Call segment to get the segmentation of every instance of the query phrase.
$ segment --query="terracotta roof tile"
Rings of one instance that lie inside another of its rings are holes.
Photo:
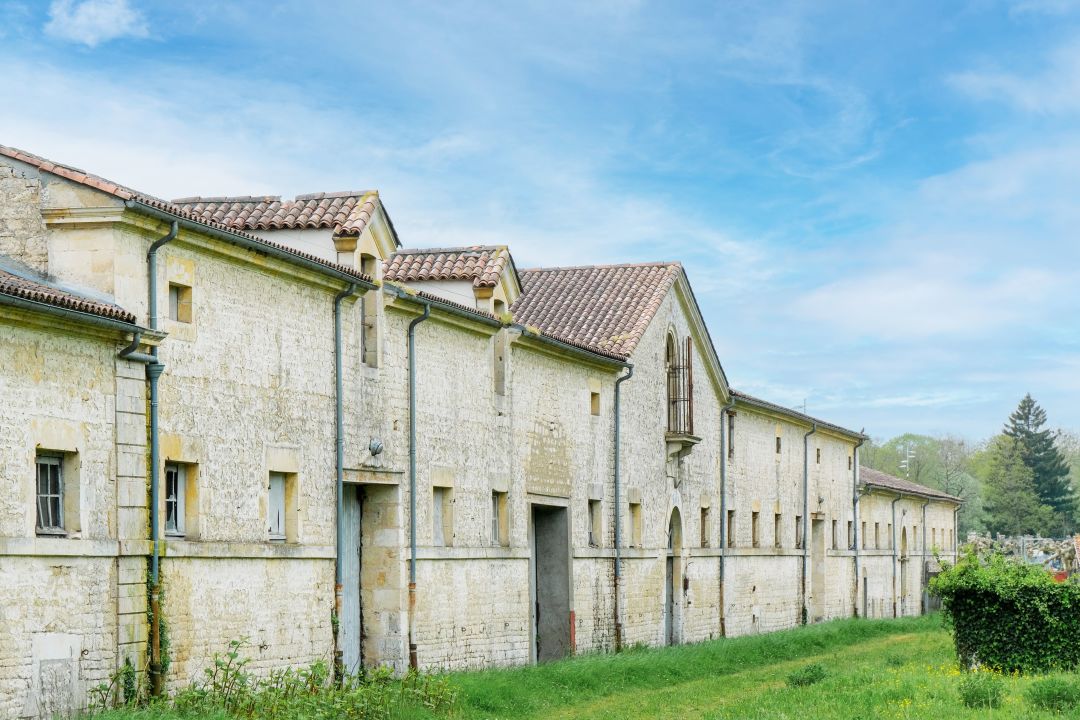
[[[100,177],[72,167],[59,164],[15,148],[0,145],[0,155],[29,164],[41,170],[96,189],[123,200],[141,203],[183,219],[240,236],[251,242],[273,248],[370,283],[372,279],[353,269],[298,250],[290,246],[270,241],[223,223],[194,214],[184,207],[144,193],[139,192]]]
[[[348,191],[299,195],[293,200],[284,200],[279,196],[197,197],[176,199],[173,203],[186,209],[195,216],[240,230],[313,229],[332,229],[337,236],[358,236],[371,220],[377,208],[378,194],[373,191]]]
[[[472,281],[474,287],[494,287],[498,285],[501,276],[508,263],[513,269],[513,262],[507,246],[472,246],[468,247],[401,250],[384,262],[383,272],[386,279],[404,283],[425,281],[452,280]]]
[[[860,465],[859,474],[861,484],[883,488],[889,490],[946,500],[958,503],[963,502],[960,498],[926,486]]]
[[[58,307],[129,323],[135,325],[136,319],[133,314],[114,304],[86,297],[51,283],[43,278],[35,279],[29,277],[29,272],[19,275],[0,267],[0,293],[10,296]]]
[[[548,334],[624,357],[630,356],[682,269],[678,262],[653,263],[534,269],[521,271],[522,293],[511,309],[516,321],[528,326],[536,327]]]
[[[863,433],[853,431],[806,414],[802,412],[756,397],[731,388],[731,397],[742,400],[748,404],[771,410],[812,423],[857,438],[866,438]]]

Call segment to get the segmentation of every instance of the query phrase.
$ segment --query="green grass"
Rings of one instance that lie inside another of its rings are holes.
[[[453,674],[448,678],[459,694],[453,718],[493,720],[520,718],[640,718],[773,719],[982,718],[1044,720],[1071,717],[1072,709],[1062,714],[1036,708],[1028,694],[1039,678],[1004,676],[1005,693],[1001,707],[995,710],[966,708],[958,691],[962,674],[956,666],[950,635],[942,628],[940,616],[894,620],[845,620],[775,633],[671,648],[630,650],[616,655],[586,655],[540,666]],[[106,720],[178,720],[183,716],[161,709],[109,713]],[[790,687],[787,679],[814,665],[823,667],[820,682]],[[1058,675],[1058,680],[1080,687],[1080,675]],[[407,712],[408,717],[434,717],[415,707]]]

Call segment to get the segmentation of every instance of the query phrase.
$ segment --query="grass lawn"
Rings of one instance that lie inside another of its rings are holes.
[[[760,636],[730,639],[672,648],[630,650],[617,655],[587,655],[541,666],[452,674],[448,678],[458,694],[453,718],[495,720],[517,718],[728,718],[779,719],[977,718],[1024,719],[1080,717],[1080,707],[1063,715],[1035,709],[1023,694],[1034,678],[1004,677],[1005,695],[1000,709],[971,709],[962,704],[958,690],[962,675],[956,666],[950,638],[938,616],[897,620],[845,620]],[[163,707],[144,711],[114,711],[98,717],[110,720],[171,719],[183,717]],[[824,666],[824,680],[801,687],[788,687],[787,676],[813,663]],[[415,706],[394,708],[390,718],[439,718]],[[1080,684],[1080,676],[1067,675],[1067,681]]]

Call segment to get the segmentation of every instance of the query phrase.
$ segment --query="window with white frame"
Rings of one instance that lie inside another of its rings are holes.
[[[61,534],[65,532],[64,519],[63,456],[58,454],[38,453],[36,460],[36,506],[36,529],[39,534]]]
[[[285,473],[271,472],[269,476],[269,500],[268,504],[269,538],[273,541],[284,541],[286,537],[286,477]]]
[[[183,465],[175,463],[168,463],[165,467],[165,529],[166,535],[178,536],[183,537],[186,533],[186,506],[187,474],[186,469]]]

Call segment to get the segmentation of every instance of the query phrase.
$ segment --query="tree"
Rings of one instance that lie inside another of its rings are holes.
[[[1013,437],[1000,436],[991,443],[984,494],[987,527],[990,532],[1008,535],[1031,534],[1042,534],[1054,524],[1052,507],[1041,503],[1034,482],[1034,474],[1025,462],[1021,443]]]
[[[1069,481],[1070,466],[1055,444],[1054,434],[1048,429],[1043,429],[1047,418],[1045,412],[1028,393],[1020,402],[1016,410],[1011,414],[1003,432],[1016,441],[1023,463],[1031,470],[1033,483],[1041,503],[1049,506],[1062,516],[1071,515],[1073,508],[1073,496]]]

